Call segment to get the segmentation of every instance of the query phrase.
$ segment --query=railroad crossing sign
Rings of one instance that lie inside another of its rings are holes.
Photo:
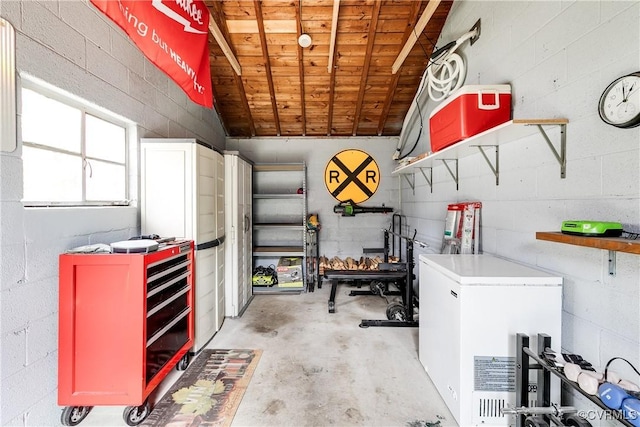
[[[370,155],[363,151],[355,149],[348,149],[340,152],[333,156],[328,163],[325,169],[325,184],[330,194],[340,202],[344,202],[350,200],[357,204],[368,200],[376,191],[379,185],[380,179],[380,171],[378,165]]]

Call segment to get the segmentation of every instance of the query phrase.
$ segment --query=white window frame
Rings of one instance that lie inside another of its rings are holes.
[[[82,201],[35,201],[23,199],[22,202],[25,207],[60,207],[83,206],[130,206],[132,201],[130,192],[131,187],[130,180],[131,173],[130,152],[131,142],[136,134],[134,123],[116,114],[91,104],[81,99],[77,98],[43,82],[22,78],[21,91],[27,89],[79,110],[81,114],[81,145],[80,154],[62,149],[22,140],[22,145],[27,147],[81,157],[83,166],[82,181]],[[85,126],[87,114],[123,128],[125,132],[125,158],[124,163],[116,162],[105,159],[86,157],[86,135]],[[124,165],[125,171],[125,193],[126,199],[122,200],[90,201],[86,200],[86,175],[84,170],[92,160],[118,165]]]

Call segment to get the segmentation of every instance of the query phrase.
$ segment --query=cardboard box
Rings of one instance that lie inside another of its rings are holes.
[[[278,283],[278,287],[303,287],[303,280],[302,257],[281,257],[276,268]]]
[[[436,152],[458,142],[506,122],[511,119],[511,85],[466,85],[454,92],[431,112],[429,123],[431,151]]]

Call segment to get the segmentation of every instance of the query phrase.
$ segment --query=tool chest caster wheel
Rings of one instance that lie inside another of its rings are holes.
[[[150,411],[149,403],[146,400],[142,405],[138,406],[130,406],[126,407],[123,413],[123,418],[127,425],[132,426],[136,426],[146,419]]]
[[[186,353],[178,362],[176,365],[176,370],[181,371],[182,371],[186,370],[189,364],[189,353]]]
[[[63,409],[61,416],[61,424],[65,426],[75,426],[79,424],[83,420],[84,420],[93,407],[90,406],[68,406]]]

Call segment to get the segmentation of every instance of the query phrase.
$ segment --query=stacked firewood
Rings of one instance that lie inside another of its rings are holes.
[[[384,260],[379,256],[372,258],[361,256],[359,260],[349,257],[342,259],[336,256],[330,259],[325,256],[321,256],[319,265],[321,275],[325,269],[330,270],[377,270],[380,263]],[[389,257],[389,262],[398,262],[397,257]]]

